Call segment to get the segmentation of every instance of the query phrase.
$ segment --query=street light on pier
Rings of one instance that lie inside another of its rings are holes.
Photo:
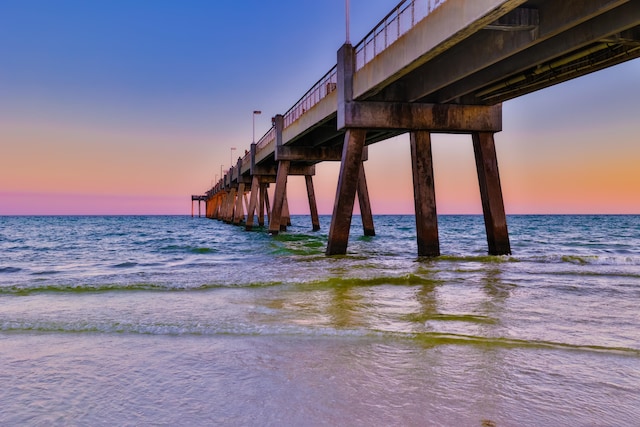
[[[255,143],[255,117],[256,115],[260,115],[262,112],[259,110],[254,110],[252,116],[253,126],[253,130],[252,143]]]
[[[345,0],[346,18],[346,39],[345,44],[350,44],[350,2],[349,0]]]

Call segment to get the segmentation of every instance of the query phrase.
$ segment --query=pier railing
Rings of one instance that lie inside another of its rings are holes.
[[[356,53],[356,71],[362,68],[369,62],[403,35],[410,30],[419,22],[444,3],[447,0],[403,0],[364,37],[355,47]]]
[[[256,150],[257,152],[263,149],[274,140],[275,140],[275,126],[272,126],[258,141],[256,144]]]
[[[330,93],[336,90],[337,86],[337,67],[335,66],[330,70],[299,99],[284,115],[284,128],[288,127],[307,111],[318,103]],[[272,127],[257,143],[256,150],[259,151],[272,142],[275,138],[275,127]]]
[[[284,115],[284,127],[287,127],[297,120],[300,116],[313,107],[330,93],[337,89],[337,67],[335,66],[330,70],[303,95]]]

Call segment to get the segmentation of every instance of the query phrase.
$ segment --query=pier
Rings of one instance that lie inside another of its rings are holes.
[[[198,217],[201,217],[201,206],[202,202],[205,202],[205,206],[208,199],[208,196],[204,195],[192,195],[191,200],[192,200],[191,209],[191,217],[194,217],[194,202],[197,201],[198,203]]]
[[[320,228],[313,184],[316,163],[330,161],[341,162],[326,252],[328,256],[346,253],[355,200],[357,195],[365,235],[374,235],[375,231],[364,166],[368,157],[367,146],[404,133],[410,133],[418,256],[438,256],[440,252],[430,136],[434,133],[468,134],[472,140],[486,230],[489,255],[505,255],[511,252],[494,139],[494,134],[502,130],[502,102],[640,57],[640,0],[403,0],[355,46],[347,42],[337,51],[337,63],[286,112],[274,115],[271,128],[202,196],[192,196],[192,201],[205,201],[206,217],[244,226],[248,230],[267,224],[269,233],[277,234],[291,225],[287,197],[287,178],[296,175],[305,177],[313,230]],[[271,202],[266,188],[275,185]]]

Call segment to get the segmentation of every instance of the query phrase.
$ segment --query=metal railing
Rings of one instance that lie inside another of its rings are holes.
[[[337,66],[335,66],[330,70],[299,99],[284,115],[284,128],[288,127],[307,111],[317,104],[329,94],[337,89]],[[271,126],[273,127],[257,142],[256,151],[260,151],[275,139],[275,126]]]
[[[330,93],[336,90],[337,86],[337,66],[335,66],[330,70],[304,94],[300,100],[284,114],[284,127],[286,128],[298,119],[303,114],[318,103]]]
[[[427,16],[434,10],[447,1],[445,0],[403,0],[355,46],[356,54],[356,71],[362,68],[369,62],[401,37]]]
[[[275,140],[275,126],[272,126],[258,141],[256,144],[256,152],[257,152],[263,149],[270,143],[274,140]]]

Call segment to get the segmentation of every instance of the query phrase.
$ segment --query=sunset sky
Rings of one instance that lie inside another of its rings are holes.
[[[297,0],[236,2],[145,0],[0,0],[0,215],[27,214],[190,214],[190,195],[203,193],[230,163],[231,147],[238,147],[233,157],[249,148],[252,138],[252,110],[263,110],[256,118],[256,139],[269,129],[272,115],[283,113],[336,62],[336,52],[344,40],[344,0],[301,1]],[[500,170],[507,213],[640,213],[640,61],[635,60],[504,104],[504,131],[496,135]],[[438,135],[433,141],[438,213],[481,213],[481,208],[470,137]],[[414,212],[408,137],[403,136],[371,146],[366,169],[374,214]],[[396,0],[351,0],[351,38],[356,43],[396,4]],[[319,164],[315,181],[320,213],[331,213],[336,188],[338,164]],[[293,213],[308,213],[303,179],[291,177],[289,198]]]

